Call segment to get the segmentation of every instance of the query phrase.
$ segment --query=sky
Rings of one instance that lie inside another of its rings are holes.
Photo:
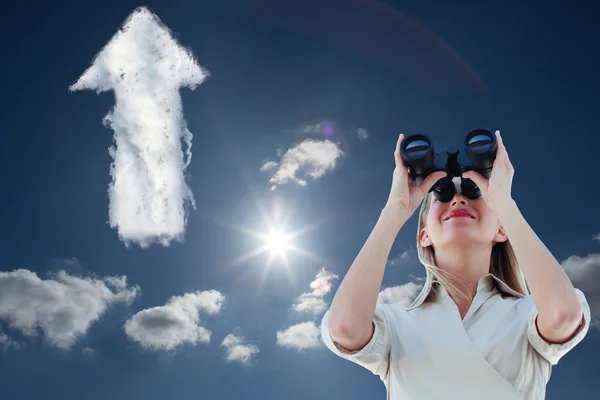
[[[583,0],[578,5],[459,1],[309,0],[301,2],[266,0],[136,2],[130,1],[43,2],[20,1],[3,7],[1,19],[3,96],[0,144],[3,191],[0,258],[0,399],[228,399],[385,398],[385,389],[378,377],[328,351],[319,336],[319,324],[345,274],[372,229],[387,198],[394,164],[393,153],[398,134],[425,133],[441,148],[460,144],[468,130],[479,127],[500,131],[515,170],[513,195],[523,215],[589,301],[594,321],[586,338],[553,368],[546,399],[598,398],[596,358],[600,351],[600,221],[597,178],[599,62],[598,6]],[[401,229],[390,255],[378,301],[406,305],[417,295],[425,275],[415,250],[416,217]],[[287,249],[272,245],[276,231],[287,238]]]

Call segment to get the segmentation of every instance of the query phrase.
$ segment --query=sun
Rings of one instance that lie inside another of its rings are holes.
[[[275,229],[271,229],[269,233],[265,238],[266,245],[271,254],[282,256],[285,256],[286,252],[292,247],[289,235],[282,230]]]
[[[250,250],[239,255],[226,264],[227,268],[235,266],[248,265],[251,260],[258,259],[258,267],[262,269],[262,275],[259,281],[258,292],[259,294],[267,276],[273,268],[283,268],[292,283],[294,279],[293,268],[298,265],[298,256],[319,264],[326,264],[328,261],[310,251],[302,248],[299,238],[316,229],[330,217],[313,221],[298,228],[292,228],[289,219],[289,215],[283,215],[277,202],[272,212],[267,212],[258,201],[260,212],[263,218],[263,223],[253,229],[231,222],[219,221],[229,228],[253,239]],[[240,279],[247,275],[241,274]]]

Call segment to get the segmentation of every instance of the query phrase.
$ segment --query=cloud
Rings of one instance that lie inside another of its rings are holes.
[[[337,144],[330,140],[324,140],[306,139],[286,151],[281,158],[280,162],[270,161],[264,162],[260,169],[262,171],[275,170],[269,182],[273,184],[272,189],[275,189],[277,185],[281,185],[291,180],[302,186],[307,186],[307,181],[305,178],[309,177],[314,180],[322,177],[329,171],[333,170],[339,157],[343,156],[343,152]]]
[[[365,140],[369,138],[369,132],[364,128],[358,128],[357,131],[357,135],[359,140]]]
[[[104,124],[114,131],[115,144],[108,149],[113,160],[110,170],[112,181],[109,185],[109,221],[112,228],[117,228],[120,239],[127,244],[134,242],[145,248],[155,241],[167,246],[173,240],[181,240],[185,230],[188,203],[195,208],[193,195],[186,181],[184,172],[191,161],[192,133],[187,129],[183,114],[179,88],[184,85],[193,89],[207,78],[208,73],[198,65],[191,51],[180,46],[172,36],[170,30],[148,9],[142,7],[137,9],[127,18],[122,27],[96,56],[92,64],[68,90],[73,91],[90,89],[99,93],[113,89],[117,105],[104,117]]]
[[[597,240],[600,241],[600,234],[598,234],[594,236],[593,239],[593,240]]]
[[[12,339],[9,336],[2,332],[0,332],[0,347],[4,349],[4,350],[13,349],[20,349],[23,345],[22,343]]]
[[[225,299],[223,295],[215,290],[196,292],[197,293],[187,293],[182,296],[174,296],[170,298],[166,305],[142,310],[131,317],[124,325],[125,332],[128,338],[140,344],[143,348],[155,350],[172,350],[181,345],[188,343],[194,345],[198,343],[209,343],[211,332],[207,329],[199,325],[199,312],[202,311],[208,314],[215,314],[219,312]]]
[[[306,124],[301,127],[301,131],[304,133],[316,134],[323,135],[329,137],[334,136],[337,130],[336,125],[333,121],[321,121],[316,123]]]
[[[567,274],[575,287],[579,289],[584,293],[589,304],[592,315],[596,320],[591,324],[600,329],[600,287],[597,282],[600,282],[600,253],[593,253],[583,257],[573,255],[562,262],[561,264]]]
[[[252,361],[254,356],[259,353],[259,348],[252,344],[246,344],[244,338],[229,333],[224,339],[221,344],[221,346],[227,349],[226,360],[232,362],[237,362],[244,365],[249,365]]]
[[[311,292],[305,293],[298,297],[297,302],[294,306],[294,310],[300,313],[312,313],[315,317],[325,311],[328,306],[323,297],[329,293],[332,287],[331,282],[334,279],[339,279],[338,276],[325,270],[323,267],[318,273],[315,278],[310,284]]]
[[[340,277],[322,268],[317,274],[315,278],[310,284],[311,292],[304,293],[297,298],[293,308],[297,313],[309,313],[316,317],[327,309],[328,304],[323,298],[331,291],[332,287],[331,281]],[[283,347],[294,348],[300,350],[317,348],[321,346],[320,335],[320,331],[313,321],[308,321],[297,324],[291,326],[282,331],[277,331],[277,344]]]
[[[88,358],[92,358],[95,356],[96,352],[95,350],[89,347],[84,347],[86,348],[82,348],[81,351],[84,357]]]
[[[140,291],[138,286],[127,286],[126,277],[83,278],[70,275],[60,270],[53,278],[44,280],[39,278],[36,273],[22,269],[10,272],[0,272],[0,320],[8,320],[8,326],[27,336],[36,337],[40,330],[49,344],[62,349],[69,349],[79,337],[85,335],[92,323],[96,322],[110,306],[116,303],[130,304]]]
[[[407,261],[410,257],[410,255],[409,251],[405,251],[400,254],[394,258],[387,261],[387,265],[390,266],[395,266]]]
[[[277,331],[277,344],[283,347],[294,348],[298,350],[312,349],[321,347],[322,345],[320,338],[320,329],[311,321],[295,324],[282,331]]]
[[[418,294],[418,292],[422,287],[422,285],[415,284],[414,282],[410,282],[403,285],[392,287],[385,288],[378,294],[377,303],[380,304],[398,304],[405,308],[407,308]]]
[[[75,257],[71,257],[67,258],[56,258],[53,260],[56,265],[71,267],[72,266],[80,266],[80,264],[79,260]]]

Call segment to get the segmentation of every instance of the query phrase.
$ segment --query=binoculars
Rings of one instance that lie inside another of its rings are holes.
[[[420,134],[411,135],[402,141],[400,151],[402,159],[415,183],[420,185],[430,173],[437,171],[445,171],[448,175],[436,182],[430,190],[440,202],[450,202],[456,193],[456,189],[452,179],[456,177],[461,177],[461,191],[468,198],[473,200],[480,197],[481,193],[477,185],[470,179],[463,179],[461,174],[472,169],[487,179],[490,177],[497,150],[497,142],[495,134],[485,129],[476,129],[469,132],[465,137],[462,150],[452,146],[440,152],[435,152],[432,140],[428,136]]]

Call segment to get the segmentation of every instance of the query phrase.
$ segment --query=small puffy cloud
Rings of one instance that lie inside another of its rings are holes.
[[[244,365],[250,365],[254,357],[259,353],[259,348],[255,345],[246,343],[244,338],[231,333],[225,337],[220,345],[226,349],[226,360],[232,362],[237,362]]]
[[[22,348],[23,344],[15,340],[14,340],[4,333],[0,331],[0,347],[4,350],[13,349],[17,349]]]
[[[306,178],[309,177],[314,180],[323,176],[328,172],[334,169],[336,162],[344,153],[337,144],[330,140],[324,140],[306,139],[289,149],[282,155],[279,163],[272,161],[268,161],[262,164],[260,171],[274,170],[273,174],[269,182],[273,184],[272,189],[289,181],[294,181],[302,186],[306,186],[307,182]]]
[[[316,123],[306,124],[301,127],[301,131],[304,133],[317,134],[329,137],[333,136],[336,132],[336,124],[332,121],[321,121]]]
[[[400,254],[394,258],[387,261],[388,266],[394,266],[399,265],[409,260],[410,256],[409,251],[405,251]]]
[[[315,317],[325,311],[327,307],[327,304],[324,299],[324,296],[330,292],[332,287],[331,281],[340,277],[322,268],[318,273],[315,278],[310,284],[311,292],[303,293],[297,300],[297,302],[294,306],[294,310],[300,313],[312,313]]]
[[[65,258],[56,258],[53,260],[56,265],[67,266],[79,266],[80,264],[79,260],[75,257],[67,257]]]
[[[92,358],[95,356],[96,352],[93,348],[87,347],[83,348],[82,347],[81,351],[84,357],[88,358]]]
[[[310,284],[311,291],[303,294],[296,299],[296,303],[292,308],[299,313],[309,313],[316,317],[327,309],[328,305],[324,298],[332,289],[332,281],[340,278],[323,267],[317,274],[315,278]],[[293,348],[301,350],[317,348],[321,346],[320,335],[320,330],[311,320],[293,325],[281,331],[277,331],[277,345],[284,347]]]
[[[139,293],[139,286],[128,286],[125,277],[85,278],[72,276],[62,270],[49,279],[40,279],[36,273],[23,269],[10,272],[0,272],[0,320],[6,320],[9,327],[20,332],[26,336],[35,337],[41,332],[45,340],[51,345],[61,349],[69,349],[78,338],[86,334],[90,326],[100,318],[110,306],[116,303],[130,303]]]
[[[597,283],[600,282],[600,253],[593,253],[583,257],[574,255],[564,260],[561,264],[567,274],[575,287],[579,289],[584,293],[589,304],[592,315],[596,320],[591,325],[600,328],[600,285]]]
[[[172,350],[181,345],[188,343],[194,345],[198,343],[209,343],[211,332],[200,325],[199,313],[215,314],[219,312],[225,299],[221,293],[215,290],[187,293],[181,296],[172,296],[165,305],[142,310],[131,317],[124,325],[125,332],[128,338],[140,344],[143,348],[155,350]]]
[[[600,241],[600,234],[598,234],[594,236],[593,239],[599,241]]]
[[[282,331],[277,331],[277,345],[284,347],[293,348],[298,350],[302,350],[318,348],[322,346],[320,339],[320,330],[313,321],[309,321],[293,325]]]
[[[109,148],[109,154],[113,161],[110,168],[111,182],[108,189],[110,227],[118,229],[119,238],[128,245],[133,242],[145,248],[155,241],[167,246],[172,240],[181,240],[185,231],[188,204],[195,208],[193,195],[184,173],[191,161],[192,133],[188,130],[184,117],[181,96],[179,92],[180,87],[189,87],[193,89],[207,79],[209,73],[199,66],[191,51],[179,45],[168,28],[146,7],[138,7],[128,18],[106,45],[96,56],[92,64],[68,90],[93,90],[99,93],[110,90],[114,92],[116,104],[105,117],[103,123],[114,131],[115,144]]]
[[[357,135],[359,140],[365,140],[369,138],[369,132],[364,128],[358,128],[357,131]]]
[[[260,171],[262,172],[274,169],[278,167],[278,163],[274,161],[267,161],[261,166]]]
[[[418,295],[418,291],[422,288],[422,285],[418,285],[413,282],[408,283],[403,285],[392,287],[385,288],[378,294],[377,303],[380,304],[398,304],[405,308],[407,308],[416,297]]]

